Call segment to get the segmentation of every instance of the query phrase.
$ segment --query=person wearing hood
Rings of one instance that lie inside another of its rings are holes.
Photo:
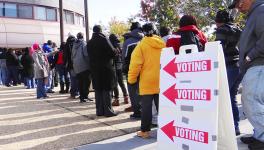
[[[77,79],[78,81],[80,96],[80,102],[86,102],[86,100],[92,101],[88,97],[89,93],[89,89],[91,82],[91,77],[90,68],[89,57],[87,51],[87,44],[84,40],[84,38],[83,33],[78,33],[77,36],[77,40],[73,45],[71,59],[72,57],[73,70],[76,74]]]
[[[102,33],[102,29],[100,25],[95,25],[93,28],[93,32],[94,32],[91,39],[88,43],[87,49],[90,57],[91,72],[92,74],[93,88],[95,89],[96,109],[96,115],[99,116],[112,117],[117,115],[112,108],[111,101],[112,99],[111,94],[114,88],[116,83],[115,78],[114,65],[114,61],[113,60],[116,55],[115,49],[114,48],[108,38]]]
[[[66,41],[65,48],[63,50],[63,55],[64,65],[66,69],[70,74],[70,98],[71,98],[75,99],[79,94],[78,86],[78,82],[76,78],[76,73],[74,73],[73,69],[73,65],[71,57],[72,55],[72,51],[73,45],[77,39],[70,33],[69,33]]]
[[[141,101],[142,110],[141,117],[141,131],[137,132],[137,136],[144,138],[149,138],[150,136],[149,132],[151,127],[152,115],[152,104],[154,100],[157,109],[158,109],[159,93],[160,65],[160,59],[161,51],[166,45],[162,38],[154,34],[155,30],[153,23],[148,23],[143,26],[143,30],[145,34],[145,36],[142,40],[136,47],[132,54],[129,68],[128,77],[128,83],[132,85],[137,83],[139,79],[139,93]]]
[[[243,143],[248,144],[248,148],[251,150],[264,150],[264,90],[263,86],[264,74],[264,13],[264,0],[234,0],[232,4],[228,7],[231,9],[236,8],[241,12],[247,15],[246,24],[242,32],[239,42],[238,46],[239,50],[239,63],[240,71],[244,74],[242,82],[242,93],[241,98],[244,112],[254,129],[253,136],[249,137],[242,137],[240,138]]]
[[[144,37],[140,23],[136,22],[133,22],[130,28],[130,30],[131,32],[125,34],[124,36],[126,40],[124,42],[122,49],[122,58],[123,62],[122,69],[123,73],[127,76],[129,68],[130,61],[131,59],[131,55],[134,49],[142,38]],[[134,111],[132,115],[130,115],[130,118],[135,119],[140,119],[141,117],[141,107],[139,101],[140,98],[139,97],[137,93],[138,89],[138,84],[131,85],[127,83],[128,90],[131,103],[131,106],[125,109],[126,112]]]
[[[185,37],[181,37],[181,36],[186,35],[193,35],[199,41],[191,41],[194,42],[198,45],[196,46],[198,46],[200,42],[202,47],[203,46],[204,47],[207,40],[205,36],[197,27],[197,23],[195,17],[190,15],[185,15],[181,17],[179,24],[180,28],[177,32],[173,33],[173,35],[167,40],[166,45],[168,47],[173,47],[175,54],[179,54],[179,50],[182,45],[185,44],[182,39],[185,39]],[[188,44],[192,44],[194,43],[190,43]],[[199,47],[198,48],[199,50]]]

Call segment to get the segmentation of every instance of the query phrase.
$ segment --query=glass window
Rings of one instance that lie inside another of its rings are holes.
[[[9,3],[5,3],[5,11],[4,12],[6,13],[4,13],[6,17],[17,17],[17,8],[16,4]]]
[[[84,17],[80,16],[80,25],[83,26],[84,26]]]
[[[4,11],[3,3],[0,3],[0,16],[3,16],[3,9]]]
[[[66,11],[66,23],[70,24],[74,24],[74,14],[72,12]]]
[[[46,8],[44,7],[34,7],[34,13],[35,19],[42,20],[46,20]]]
[[[29,19],[33,18],[33,10],[32,6],[28,5],[18,5],[18,14],[19,18],[29,18]]]
[[[56,21],[56,14],[57,16],[56,11],[55,9],[46,9],[47,13],[47,20],[50,21]]]

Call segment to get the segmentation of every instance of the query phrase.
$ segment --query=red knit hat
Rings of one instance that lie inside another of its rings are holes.
[[[34,51],[35,50],[37,50],[41,47],[40,46],[38,43],[34,43],[32,47]]]

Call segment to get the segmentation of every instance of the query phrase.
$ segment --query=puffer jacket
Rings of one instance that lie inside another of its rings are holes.
[[[135,49],[132,54],[131,61],[129,68],[128,77],[128,81],[131,85],[132,84],[136,83],[139,76],[139,95],[145,95],[158,94],[159,92],[160,67],[160,59],[161,51],[166,45],[162,39],[158,36],[155,35],[151,37],[144,37],[140,43],[139,43]]]

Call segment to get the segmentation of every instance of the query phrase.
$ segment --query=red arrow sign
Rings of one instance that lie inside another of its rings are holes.
[[[176,104],[176,100],[183,100],[204,101],[210,101],[211,99],[211,90],[209,89],[176,89],[176,84],[175,84],[172,86],[162,94],[168,99],[175,104]]]
[[[173,137],[181,138],[197,142],[208,144],[208,132],[207,132],[196,130],[180,127],[174,126],[174,120],[163,127],[161,129],[171,140],[171,141],[175,142],[174,141]]]
[[[175,78],[176,78],[175,72],[176,73],[194,72],[198,72],[211,71],[212,66],[211,65],[211,60],[201,60],[197,61],[181,62],[176,63],[176,58],[175,58],[167,64],[163,69],[165,71],[169,74]]]
[[[175,78],[176,78],[175,74],[177,71],[177,67],[175,62],[176,58],[175,58],[167,64],[163,69],[165,71],[169,74]]]

